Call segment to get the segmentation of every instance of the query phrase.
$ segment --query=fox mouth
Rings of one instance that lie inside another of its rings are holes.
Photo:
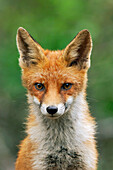
[[[57,119],[62,116],[65,112],[61,113],[50,114],[46,113],[48,114],[44,115],[51,119]]]
[[[65,108],[65,112],[67,112],[69,107],[70,106],[66,103],[64,104]]]
[[[61,117],[61,115],[57,116],[53,115],[48,115],[47,117],[50,119],[59,119],[57,118]]]

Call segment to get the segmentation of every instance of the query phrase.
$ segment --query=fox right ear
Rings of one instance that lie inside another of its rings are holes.
[[[41,60],[44,58],[44,54],[43,54],[41,46],[36,42],[35,41],[30,35],[24,28],[20,27],[17,32],[17,45],[20,55],[19,63],[21,68],[30,67],[31,65],[35,65]]]
[[[92,48],[92,40],[90,34],[88,30],[84,30],[80,31],[77,35],[69,44],[65,49],[64,52],[65,61],[66,60],[69,67],[73,66],[78,68],[79,70],[84,69],[88,69],[90,66],[90,56]]]

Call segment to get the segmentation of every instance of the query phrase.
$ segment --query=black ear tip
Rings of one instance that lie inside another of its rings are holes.
[[[90,32],[86,29],[83,30],[78,33],[78,37],[80,37],[80,39],[83,39],[88,41],[91,45],[92,47],[92,40]]]
[[[84,29],[81,31],[89,33],[89,30],[88,29]]]
[[[16,33],[21,35],[22,34],[27,33],[27,32],[23,27],[19,27],[17,31],[18,32]]]
[[[90,34],[89,30],[85,29],[81,31],[80,30],[79,34],[82,35],[90,36]]]

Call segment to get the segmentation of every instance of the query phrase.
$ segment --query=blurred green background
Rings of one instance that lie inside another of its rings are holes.
[[[23,123],[28,114],[28,110],[26,102],[26,91],[21,84],[21,71],[18,65],[18,58],[19,56],[16,45],[16,34],[18,27],[22,26],[41,44],[43,48],[53,49],[51,50],[63,49],[74,37],[81,29],[88,29],[92,35],[93,43],[92,60],[92,65],[89,71],[88,90],[87,88],[88,95],[87,99],[89,103],[91,112],[96,119],[98,125],[97,128],[98,147],[99,153],[99,170],[113,170],[113,0],[45,0],[32,0],[34,1],[26,0],[0,0],[0,170],[13,170],[17,152],[18,150],[17,146],[20,140],[25,137],[24,130],[25,126]]]

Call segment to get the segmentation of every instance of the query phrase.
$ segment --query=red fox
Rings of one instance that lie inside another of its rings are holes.
[[[80,31],[74,39],[67,45],[65,49],[56,51],[44,50],[30,35],[24,28],[20,27],[17,33],[17,45],[20,55],[19,64],[22,69],[22,78],[23,86],[27,88],[28,93],[27,94],[29,106],[30,113],[28,117],[26,127],[27,137],[20,143],[20,148],[16,162],[16,170],[97,170],[97,166],[98,154],[96,147],[95,134],[95,121],[90,114],[87,103],[86,98],[87,72],[90,65],[90,56],[92,48],[92,42],[90,34],[88,30],[84,30]]]

